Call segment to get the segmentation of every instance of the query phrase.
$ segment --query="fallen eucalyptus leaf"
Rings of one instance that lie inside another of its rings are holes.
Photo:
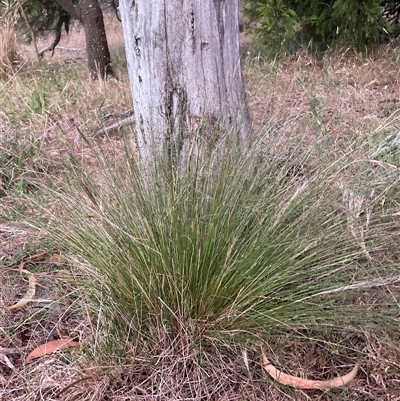
[[[36,284],[37,281],[33,274],[29,277],[28,284],[28,290],[22,299],[15,304],[7,307],[4,307],[5,310],[12,310],[24,307],[30,301],[31,301],[35,294]]]
[[[262,349],[263,365],[265,369],[270,375],[274,379],[281,384],[290,386],[299,389],[321,390],[331,388],[343,386],[347,384],[354,379],[357,373],[358,369],[358,364],[356,364],[352,371],[345,375],[331,380],[322,381],[314,380],[310,380],[304,379],[286,374],[282,372],[272,365],[266,356]]]
[[[22,272],[24,272],[24,267],[26,263],[33,262],[42,261],[50,257],[49,253],[45,251],[26,257],[22,262],[21,262],[18,268],[18,270],[22,276]]]
[[[28,362],[32,360],[47,354],[63,349],[71,347],[80,347],[81,343],[74,341],[70,338],[65,338],[58,340],[54,340],[41,345],[36,348],[26,357],[25,362]]]

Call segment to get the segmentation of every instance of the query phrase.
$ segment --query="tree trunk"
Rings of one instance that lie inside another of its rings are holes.
[[[246,147],[249,132],[243,80],[240,61],[239,44],[239,9],[238,0],[175,0],[171,1],[159,0],[121,0],[120,5],[130,81],[133,95],[137,130],[137,141],[141,157],[148,162],[152,157],[153,151],[162,152],[166,144],[184,156],[188,135],[204,127],[206,133],[213,129],[236,130],[240,136],[241,143]]]
[[[111,60],[106,35],[102,10],[99,4],[98,0],[80,0],[76,5],[70,0],[56,0],[60,6],[74,18],[78,19],[82,24],[84,28],[89,71],[92,79],[97,79],[99,76],[103,79],[113,75],[113,71],[111,65]]]
[[[88,67],[92,78],[95,79],[99,76],[103,79],[113,75],[113,72],[111,66],[111,60],[106,35],[102,10],[101,9],[98,0],[81,0],[79,1],[81,12],[81,19],[84,29],[86,41],[86,49],[88,60]]]

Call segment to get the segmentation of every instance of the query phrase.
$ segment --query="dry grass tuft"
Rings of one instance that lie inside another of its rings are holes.
[[[9,77],[13,72],[19,59],[17,51],[17,44],[15,28],[15,20],[12,16],[8,16],[4,18],[0,27],[0,79],[4,79]]]

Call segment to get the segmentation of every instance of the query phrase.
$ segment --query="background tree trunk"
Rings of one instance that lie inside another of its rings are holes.
[[[152,157],[152,150],[162,151],[166,142],[177,152],[184,153],[186,140],[189,133],[205,125],[208,134],[212,128],[239,129],[241,142],[247,144],[249,130],[239,49],[239,7],[238,0],[182,0],[178,1],[152,0],[121,0],[120,4],[129,73],[136,117],[138,146],[142,158],[148,160]]]
[[[92,78],[95,79],[99,76],[104,79],[114,74],[111,66],[111,60],[105,30],[103,14],[100,6],[98,0],[81,0],[76,4],[69,0],[56,0],[59,5],[73,18],[78,19],[82,24],[84,28],[89,71]]]
[[[86,49],[88,61],[88,67],[92,78],[95,79],[99,76],[104,79],[113,75],[113,71],[111,67],[111,60],[105,30],[103,14],[100,6],[98,0],[81,0],[79,1],[81,12],[81,19],[84,29],[86,41]]]

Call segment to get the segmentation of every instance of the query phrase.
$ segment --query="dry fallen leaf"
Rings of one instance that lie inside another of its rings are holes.
[[[5,310],[11,310],[21,308],[26,305],[29,301],[31,301],[35,294],[36,283],[37,281],[33,274],[29,277],[28,284],[29,282],[28,290],[22,299],[15,304],[7,307],[4,307]]]
[[[65,338],[58,340],[54,340],[41,345],[36,348],[26,357],[25,362],[28,362],[44,355],[50,353],[63,349],[71,347],[80,347],[81,343],[74,341],[70,338]]]
[[[24,267],[26,263],[33,262],[42,261],[50,257],[49,253],[45,251],[38,253],[27,257],[21,262],[18,268],[18,272],[19,271],[21,275],[24,270]]]
[[[22,274],[25,270],[24,269],[25,263],[26,262],[22,261],[19,266],[18,269],[18,270],[20,274],[21,276]]]
[[[356,364],[352,371],[345,375],[331,380],[324,381],[310,380],[304,379],[286,374],[282,372],[272,365],[267,358],[263,350],[262,349],[263,361],[263,365],[266,371],[277,381],[282,384],[294,387],[298,389],[308,389],[312,390],[319,389],[321,390],[330,388],[343,386],[347,384],[354,379],[357,373],[358,369],[358,364]]]
[[[65,263],[65,259],[60,255],[55,253],[56,254],[50,255],[52,256],[48,259],[47,264],[56,265],[60,265],[64,263]]]

